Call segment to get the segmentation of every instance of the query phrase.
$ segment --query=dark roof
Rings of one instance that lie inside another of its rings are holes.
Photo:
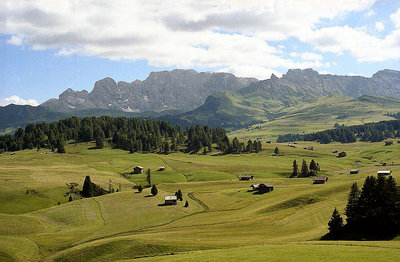
[[[322,180],[326,180],[324,181],[328,180],[328,177],[324,176],[317,177],[319,176],[315,176],[311,178],[313,179],[311,180],[315,181]]]
[[[241,178],[246,178],[255,177],[251,174],[244,174],[239,176]]]

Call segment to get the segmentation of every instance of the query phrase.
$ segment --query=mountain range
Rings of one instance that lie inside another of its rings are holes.
[[[153,72],[143,81],[137,80],[131,83],[123,82],[116,82],[110,78],[105,78],[96,82],[92,91],[75,91],[69,89],[60,94],[59,99],[51,99],[45,102],[38,107],[20,106],[15,106],[0,107],[0,128],[23,126],[28,122],[51,121],[74,115],[81,116],[117,115],[129,117],[149,117],[168,120],[181,125],[207,124],[213,127],[220,126],[230,129],[242,128],[253,124],[269,122],[288,115],[314,104],[320,104],[320,109],[327,108],[336,101],[342,107],[355,110],[355,105],[359,107],[371,107],[382,116],[387,112],[400,112],[400,71],[386,69],[379,71],[369,78],[360,76],[344,76],[321,74],[311,69],[291,69],[280,78],[272,75],[270,79],[260,81],[254,78],[240,78],[228,73],[216,73],[206,72],[199,73],[194,70],[178,70]],[[393,97],[388,100],[378,97]],[[393,107],[385,107],[386,102]],[[342,102],[351,103],[349,107]],[[359,98],[356,104],[353,98]],[[326,109],[326,114],[333,114]],[[360,114],[364,110],[356,110]],[[368,122],[368,117],[363,120]]]

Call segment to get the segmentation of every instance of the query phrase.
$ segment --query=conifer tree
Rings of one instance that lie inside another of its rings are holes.
[[[188,201],[186,201],[184,207],[188,207],[189,205]]]
[[[176,197],[177,195],[177,199],[181,201],[183,201],[183,198],[181,190],[179,189],[175,194]]]
[[[96,138],[96,148],[100,149],[104,148],[104,142],[102,136],[98,135]]]
[[[309,176],[309,170],[306,162],[303,158],[301,171],[299,176],[301,177],[305,177]]]
[[[154,184],[151,189],[151,194],[154,196],[158,194],[158,190],[156,186]]]
[[[91,181],[90,176],[86,176],[85,180],[84,181],[82,193],[82,196],[86,198],[95,196],[94,195],[94,187],[92,182]]]
[[[298,167],[297,162],[295,159],[293,162],[293,171],[290,177],[297,177],[298,175]]]
[[[58,144],[57,149],[57,153],[66,153],[64,146],[62,141],[59,141]]]
[[[143,190],[143,188],[141,184],[139,184],[139,186],[137,188],[139,193],[141,193]]]
[[[309,166],[309,170],[311,171],[315,171],[316,173],[317,169],[317,165],[315,161],[313,160],[315,159],[312,159]]]
[[[68,201],[69,202],[73,201],[72,195],[70,195]]]
[[[359,204],[360,191],[356,182],[354,182],[351,187],[350,192],[348,197],[348,201],[345,210],[346,220],[348,224],[351,224],[358,220],[359,216],[359,208],[358,204]]]
[[[146,170],[146,180],[149,186],[150,184],[151,186],[151,169],[150,168]]]
[[[278,155],[279,153],[279,148],[277,147],[275,147],[274,152],[275,155]]]
[[[343,220],[336,208],[335,208],[332,214],[332,216],[329,222],[328,221],[328,226],[330,234],[334,237],[337,237],[339,234],[343,226]]]

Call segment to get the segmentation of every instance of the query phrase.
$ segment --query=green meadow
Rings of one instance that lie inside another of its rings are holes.
[[[400,144],[385,146],[381,143],[328,144],[324,145],[312,142],[299,142],[294,149],[286,144],[263,144],[263,151],[257,154],[221,155],[214,151],[206,155],[176,153],[166,154],[142,154],[107,148],[103,149],[88,149],[94,146],[90,143],[71,143],[66,146],[67,154],[56,154],[44,149],[19,151],[12,155],[8,152],[0,157],[0,261],[129,261],[135,259],[146,261],[320,261],[400,261],[400,245],[399,238],[389,241],[320,241],[321,237],[328,232],[327,223],[335,207],[343,214],[351,184],[356,181],[361,186],[365,177],[376,174],[377,170],[390,169],[400,184]],[[118,192],[97,197],[68,202],[66,183],[77,182],[81,190],[85,175],[90,175],[92,181],[107,189],[110,183]],[[299,164],[304,158],[308,163],[313,159],[321,165],[321,174],[330,177],[327,184],[313,185],[310,178],[288,178],[292,169],[292,163],[295,158]],[[146,183],[146,174],[129,174],[137,164],[151,170],[151,183],[157,185],[159,193],[151,197],[150,188],[145,188],[142,193],[137,193],[133,186]],[[273,183],[274,191],[261,195],[248,192],[252,183]],[[164,195],[174,194],[179,188],[183,193],[184,201],[178,201],[177,206],[162,206]],[[251,174],[255,176],[254,181],[238,181],[239,174]],[[332,150],[345,151],[348,157],[338,159]],[[282,156],[274,156],[273,151],[277,145],[280,149]],[[349,169],[360,169],[358,175],[349,175]],[[311,151],[302,148],[313,145],[315,150]],[[161,166],[166,166],[166,171],[156,171]],[[184,208],[185,200],[190,204]]]

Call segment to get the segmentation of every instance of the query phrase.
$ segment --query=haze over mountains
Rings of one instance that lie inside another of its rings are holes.
[[[397,108],[400,95],[400,71],[384,69],[376,73],[370,78],[358,76],[344,76],[321,74],[311,69],[291,69],[280,78],[273,75],[270,79],[259,81],[253,78],[240,78],[228,73],[199,73],[194,70],[177,70],[157,72],[153,72],[143,81],[137,80],[131,83],[121,82],[116,83],[112,78],[105,78],[96,82],[93,90],[89,92],[85,90],[81,91],[66,90],[56,99],[50,99],[39,106],[40,110],[27,106],[21,108],[14,106],[0,107],[1,128],[21,126],[28,122],[51,121],[74,115],[81,116],[118,115],[130,117],[135,117],[139,116],[166,119],[182,125],[199,123],[235,129],[256,123],[268,121],[295,111],[294,107],[315,103],[319,100],[325,103],[334,103],[335,98],[338,102],[349,101],[349,97],[357,98],[364,96],[394,97],[387,103]],[[376,104],[378,108],[383,108],[382,99],[365,98],[360,100],[359,106]],[[333,93],[338,95],[327,99],[319,99]]]

